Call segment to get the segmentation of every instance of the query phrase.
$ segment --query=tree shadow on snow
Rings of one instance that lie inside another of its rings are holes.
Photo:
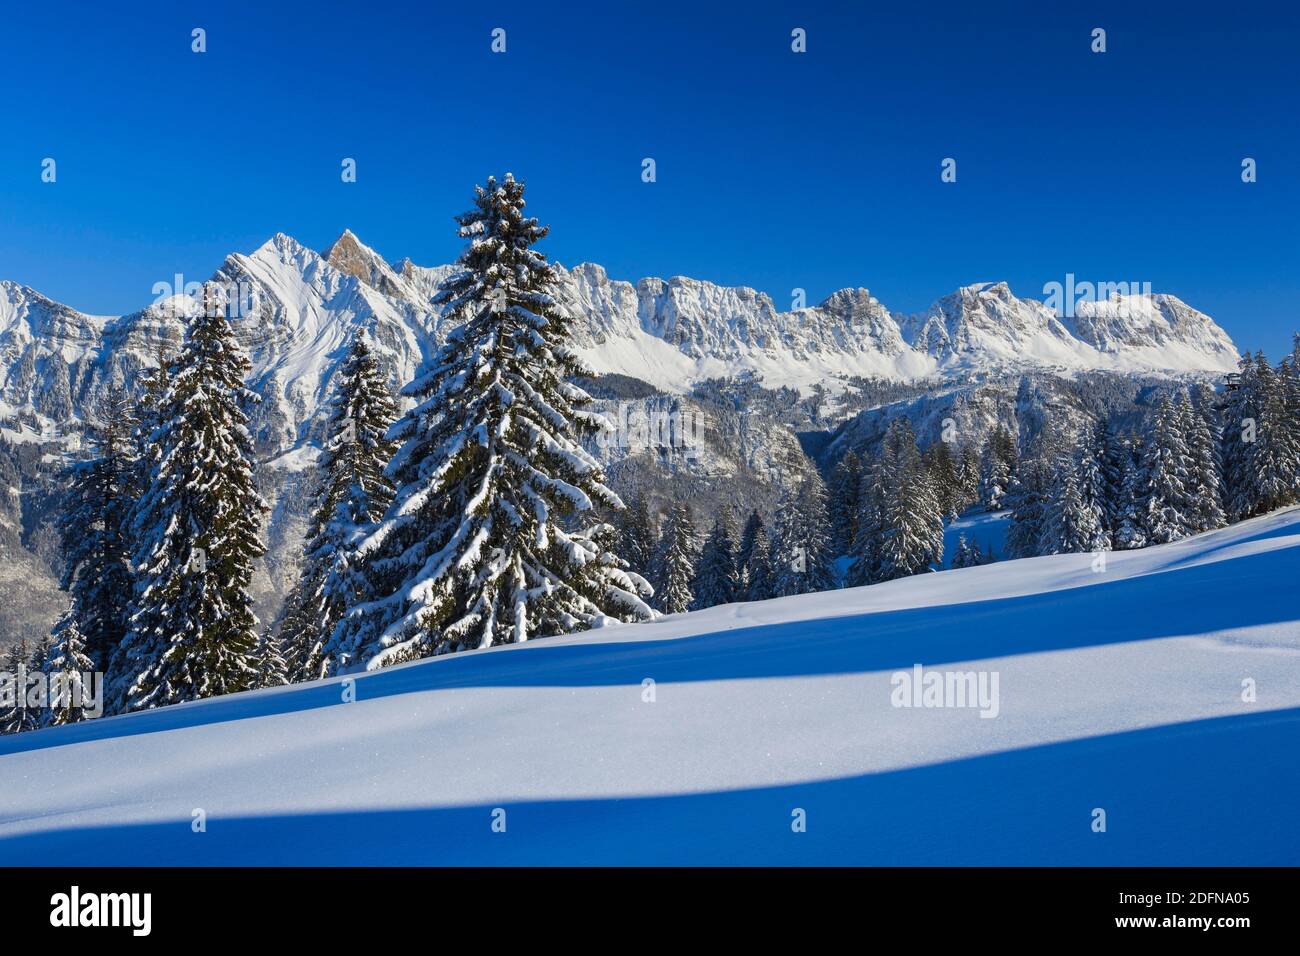
[[[662,683],[863,673],[975,660],[1238,629],[1300,620],[1293,590],[1300,573],[1300,549],[1289,549],[1074,588],[999,599],[753,626],[682,638],[631,642],[551,644],[544,640],[506,650],[452,655],[357,676],[356,701],[438,689],[504,687],[573,687],[637,685],[649,674]],[[341,703],[341,679],[199,701],[119,718],[106,718],[0,738],[0,755],[89,740],[162,731],[229,720],[289,713]]]
[[[505,832],[493,832],[495,805],[224,819],[219,806],[207,805],[207,832],[193,833],[189,816],[168,823],[66,829],[0,839],[0,864],[11,865],[794,865],[1295,865],[1300,863],[1300,821],[1293,796],[1300,788],[1300,713],[1300,708],[1197,721],[1041,746],[918,768],[804,784],[666,797],[503,802]],[[795,833],[791,825],[797,810],[805,813],[806,832]],[[1093,831],[1096,809],[1105,810],[1106,832]]]

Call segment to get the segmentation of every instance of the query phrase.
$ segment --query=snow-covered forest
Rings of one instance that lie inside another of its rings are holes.
[[[1261,355],[1245,355],[1229,380],[1168,378],[1157,384],[1134,414],[1063,416],[967,436],[953,418],[925,442],[907,415],[894,416],[874,437],[843,427],[816,466],[787,476],[774,500],[741,512],[633,491],[623,500],[606,474],[597,439],[615,428],[592,395],[602,383],[575,349],[558,270],[537,247],[548,230],[524,212],[524,185],[508,175],[477,188],[472,209],[457,219],[467,245],[457,265],[439,280],[433,300],[456,318],[456,329],[396,395],[383,356],[359,323],[333,385],[321,451],[309,476],[310,516],[295,583],[274,620],[258,620],[249,583],[264,552],[267,515],[250,424],[260,397],[245,384],[250,365],[219,283],[206,286],[178,349],[160,356],[134,389],[109,389],[95,410],[82,455],[60,473],[61,510],[55,523],[68,605],[45,641],[12,644],[3,670],[106,675],[106,713],[124,713],[241,691],[368,671],[417,659],[556,636],[727,604],[830,591],[1007,559],[1076,553],[1104,563],[1106,553],[1166,544],[1300,502],[1300,345],[1274,367]],[[13,701],[0,714],[0,730],[11,733],[84,719],[67,701]],[[945,554],[945,528],[974,513],[1004,514],[1007,532],[998,547],[960,535]]]

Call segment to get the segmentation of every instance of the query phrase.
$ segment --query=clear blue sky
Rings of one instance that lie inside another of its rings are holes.
[[[386,256],[436,265],[460,251],[451,219],[486,174],[509,170],[528,181],[531,209],[554,228],[545,250],[562,262],[600,261],[617,277],[682,274],[765,289],[785,308],[797,286],[814,302],[841,286],[867,286],[891,308],[916,311],[963,283],[1004,278],[1023,296],[1072,271],[1081,279],[1147,281],[1216,316],[1241,345],[1279,355],[1300,323],[1300,17],[1295,4],[1097,3],[766,4],[458,4],[303,3],[9,4],[0,36],[0,278],[16,279],[87,312],[116,313],[141,307],[173,272],[206,279],[229,251],[249,252],[278,230],[320,249],[347,226]],[[40,183],[42,158],[57,159],[58,183]],[[791,53],[791,28],[807,29],[808,53]],[[490,53],[492,28],[507,29],[507,54]],[[208,53],[191,53],[191,28],[206,28]],[[357,159],[358,183],[340,181],[341,158]],[[956,184],[939,181],[942,158],[958,160]],[[1258,183],[1241,183],[1241,160],[1258,160]],[[1107,53],[1090,52],[1092,28],[1107,29]],[[641,159],[656,159],[658,182],[641,182]]]

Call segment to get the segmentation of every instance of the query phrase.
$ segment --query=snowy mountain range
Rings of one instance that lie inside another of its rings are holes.
[[[805,439],[839,428],[839,443],[870,441],[896,412],[914,417],[919,432],[951,415],[975,441],[998,422],[1016,429],[1018,377],[1025,372],[1061,382],[1100,370],[1117,373],[1135,389],[1154,376],[1204,375],[1235,368],[1236,349],[1228,335],[1207,316],[1167,294],[1080,304],[1072,318],[1059,318],[1043,302],[1015,297],[1005,283],[967,286],[913,317],[891,312],[865,289],[841,289],[816,307],[781,312],[765,293],[681,277],[620,282],[592,263],[561,270],[559,298],[574,317],[575,344],[601,379],[600,395],[612,420],[675,412],[702,417],[703,444],[690,452],[617,443],[604,452],[616,488],[662,500],[691,499],[705,507],[766,508],[787,480],[814,466]],[[231,294],[236,332],[253,362],[248,384],[263,398],[251,420],[263,493],[273,509],[265,528],[268,553],[253,583],[260,616],[270,621],[297,577],[316,456],[334,376],[356,331],[366,330],[396,389],[442,343],[450,327],[429,300],[452,268],[388,262],[347,230],[321,254],[280,233],[249,255],[231,254],[212,277]],[[151,305],[123,317],[85,314],[11,281],[0,281],[0,561],[27,591],[0,609],[0,643],[44,634],[65,599],[56,588],[57,556],[50,523],[59,501],[58,467],[81,446],[81,430],[112,383],[133,386],[139,371],[157,364],[160,352],[178,349],[197,291],[161,282]]]
[[[963,286],[918,316],[893,313],[865,289],[842,289],[817,306],[781,312],[765,293],[683,277],[642,279],[635,284],[610,278],[600,265],[586,263],[561,271],[560,300],[576,317],[575,343],[595,372],[628,375],[675,394],[707,379],[752,374],[768,388],[829,386],[857,376],[904,380],[1033,369],[1062,371],[1224,372],[1236,366],[1237,348],[1215,321],[1171,295],[1114,296],[1103,302],[1081,302],[1072,317],[1059,317],[1041,301],[1016,297],[1004,282]],[[240,306],[236,326],[254,364],[249,384],[264,397],[254,423],[261,454],[274,457],[291,451],[309,439],[336,366],[356,329],[365,328],[387,358],[394,384],[406,381],[449,331],[430,297],[451,266],[421,267],[406,259],[391,265],[348,231],[321,254],[280,233],[249,255],[231,254],[213,277],[233,289]],[[55,437],[60,430],[75,431],[86,410],[111,381],[131,382],[140,369],[156,363],[159,346],[176,347],[194,299],[184,295],[160,296],[143,310],[120,317],[83,314],[13,281],[0,281],[0,424],[9,440]]]

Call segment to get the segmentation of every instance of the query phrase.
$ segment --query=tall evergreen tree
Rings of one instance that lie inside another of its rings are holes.
[[[1187,443],[1186,422],[1172,399],[1166,395],[1160,402],[1143,438],[1138,480],[1140,512],[1147,541],[1153,544],[1165,543],[1181,539],[1194,532],[1193,514],[1194,504],[1189,486],[1193,476],[1193,467]]]
[[[1039,554],[1081,553],[1110,549],[1110,537],[1104,526],[1104,512],[1097,494],[1099,467],[1089,447],[1081,447],[1074,456],[1059,460],[1044,509],[1043,523],[1038,550]]]
[[[725,506],[718,513],[712,530],[702,548],[692,586],[694,597],[693,609],[698,610],[737,601],[738,578],[735,563],[734,533],[732,527],[732,515],[729,507]]]
[[[1219,453],[1220,442],[1217,423],[1212,410],[1201,395],[1194,404],[1185,393],[1180,399],[1179,418],[1187,424],[1187,442],[1192,468],[1189,485],[1193,510],[1191,516],[1194,532],[1203,532],[1222,527],[1226,522],[1223,506],[1223,488],[1222,469]]]
[[[25,638],[10,646],[2,669],[10,676],[13,696],[0,699],[0,733],[11,734],[36,729],[40,724],[41,713],[39,709],[27,706],[26,673],[31,666],[31,651]]]
[[[377,598],[358,605],[340,623],[332,640],[349,659],[370,668],[419,657],[572,632],[614,621],[651,618],[648,583],[610,550],[615,529],[595,517],[601,507],[620,511],[624,503],[605,485],[600,463],[584,448],[581,440],[611,426],[590,408],[591,397],[571,380],[589,374],[569,344],[571,318],[555,301],[557,270],[533,247],[549,230],[524,214],[524,185],[509,175],[477,189],[473,209],[458,217],[461,237],[469,241],[456,271],[443,282],[434,300],[458,326],[436,356],[403,391],[417,403],[389,433],[402,444],[387,472],[399,488],[392,507],[356,553],[374,569]]]
[[[72,464],[62,472],[66,485],[62,508],[57,521],[63,564],[61,587],[69,592],[72,605],[70,613],[76,627],[62,625],[58,633],[69,636],[75,633],[95,671],[104,671],[128,631],[132,582],[128,520],[132,505],[135,453],[130,402],[123,388],[110,386],[87,429],[94,453],[89,459]]]
[[[1284,443],[1293,464],[1291,485],[1287,496],[1292,503],[1300,501],[1300,333],[1294,337],[1293,352],[1279,365],[1278,376],[1281,381],[1282,400],[1281,404],[1282,424],[1285,434]]]
[[[1115,526],[1113,534],[1114,545],[1117,549],[1128,550],[1144,547],[1147,543],[1142,510],[1141,473],[1134,450],[1127,442],[1122,445],[1121,466],[1121,483],[1119,501],[1114,518]]]
[[[751,512],[742,531],[736,554],[736,564],[738,596],[745,600],[763,600],[771,597],[773,584],[771,563],[770,542],[766,528],[759,513],[756,509]]]
[[[989,511],[996,511],[1006,506],[1005,499],[1016,477],[1016,445],[1014,437],[999,424],[989,436],[981,460],[980,483],[980,501]]]
[[[977,566],[984,562],[977,546],[972,546],[968,541],[964,533],[960,533],[954,555],[950,565],[951,569],[959,569]]]
[[[961,490],[958,483],[957,462],[949,442],[941,440],[932,443],[926,450],[923,456],[924,463],[941,512],[945,519],[955,519],[961,511]]]
[[[85,717],[82,705],[90,688],[85,687],[86,675],[100,670],[86,652],[86,643],[79,629],[75,614],[71,609],[61,616],[53,631],[53,643],[44,666],[51,683],[49,706],[45,722],[55,725],[77,722]],[[55,677],[59,678],[57,692],[55,686]]]
[[[326,645],[346,610],[371,597],[368,570],[354,552],[358,544],[376,525],[393,500],[394,488],[384,472],[397,447],[385,437],[398,412],[376,358],[362,335],[356,335],[341,369],[327,428],[327,437],[320,460],[321,480],[316,496],[316,506],[306,538],[304,564],[299,582],[288,600],[276,631],[279,648],[283,650],[287,677],[293,680],[319,678],[351,664],[340,651]]]
[[[777,509],[773,569],[773,595],[781,596],[830,590],[836,587],[834,564],[835,557],[827,515],[828,509],[826,487],[819,474],[812,472],[804,477],[797,486],[786,491]]]
[[[923,467],[913,431],[906,419],[900,418],[891,423],[884,439],[888,452],[881,458],[887,469],[883,475],[879,521],[880,535],[878,580],[889,580],[931,570],[941,566],[943,554],[943,514],[930,477]]]
[[[1096,462],[1097,470],[1091,496],[1101,505],[1104,529],[1110,537],[1113,546],[1119,522],[1123,498],[1123,483],[1125,466],[1130,454],[1122,440],[1115,434],[1112,421],[1103,415],[1095,422],[1091,436],[1091,453]]]
[[[654,564],[655,592],[654,598],[657,609],[666,614],[676,614],[688,611],[694,600],[691,588],[698,551],[693,518],[688,504],[677,504],[670,510],[661,535]]]
[[[1248,354],[1243,354],[1239,362],[1236,387],[1226,392],[1220,438],[1220,459],[1222,463],[1226,511],[1231,520],[1238,521],[1256,512],[1258,505],[1255,478],[1252,469],[1252,451],[1258,430],[1261,393],[1256,377],[1257,366]]]
[[[642,570],[648,577],[653,566],[657,543],[654,527],[644,495],[638,494],[632,498],[627,508],[617,516],[619,554],[627,561],[630,567]]]
[[[272,630],[268,630],[260,635],[252,658],[258,675],[255,686],[260,688],[283,686],[292,682],[292,676],[284,654],[279,635]]]
[[[1226,396],[1221,436],[1222,460],[1226,511],[1232,520],[1238,520],[1288,505],[1300,499],[1300,374],[1295,363],[1300,362],[1300,339],[1297,339],[1297,351],[1282,362],[1277,370],[1271,368],[1262,354],[1242,355],[1236,386]]]
[[[850,554],[853,559],[847,574],[847,585],[856,587],[872,583],[879,579],[883,530],[883,503],[886,496],[886,483],[897,470],[889,443],[882,441],[877,456],[864,466],[861,489],[858,497],[859,509],[854,538]]]
[[[744,560],[744,600],[755,601],[765,600],[775,596],[775,577],[772,565],[772,546],[765,526],[761,525],[755,531],[753,541]]]
[[[1285,363],[1280,372],[1272,369],[1260,352],[1255,359],[1256,369],[1251,384],[1257,393],[1254,403],[1258,411],[1254,440],[1247,443],[1246,460],[1248,499],[1252,506],[1247,513],[1262,513],[1292,504],[1296,499],[1297,475],[1300,470],[1300,441],[1289,392],[1289,375]]]
[[[1006,537],[1006,555],[1015,558],[1033,557],[1039,554],[1047,519],[1047,505],[1055,472],[1051,459],[1042,455],[1029,455],[1020,460],[1016,479],[1005,501],[1012,511]]]
[[[246,407],[259,399],[242,382],[250,367],[222,307],[205,293],[203,307],[190,322],[183,349],[169,370],[170,384],[158,403],[157,426],[148,440],[158,450],[151,463],[148,486],[134,508],[132,523],[136,544],[133,560],[137,573],[131,628],[120,657],[124,669],[122,698],[133,710],[244,690],[258,683],[253,658],[259,631],[249,591],[254,561],[265,552],[259,536],[265,507],[254,483],[252,439],[248,431]]]
[[[959,511],[964,511],[979,500],[980,480],[980,455],[974,444],[967,442],[962,445],[957,464],[957,483],[959,494]]]
[[[860,496],[863,479],[861,461],[851,449],[843,455],[833,470],[830,485],[830,523],[833,545],[839,555],[851,553],[855,541],[860,510]]]
[[[1072,446],[1064,449],[1055,462],[1053,479],[1046,496],[1038,554],[1078,553],[1111,550],[1112,539],[1108,524],[1107,497],[1110,493],[1105,444],[1108,432],[1102,427],[1076,433]]]

